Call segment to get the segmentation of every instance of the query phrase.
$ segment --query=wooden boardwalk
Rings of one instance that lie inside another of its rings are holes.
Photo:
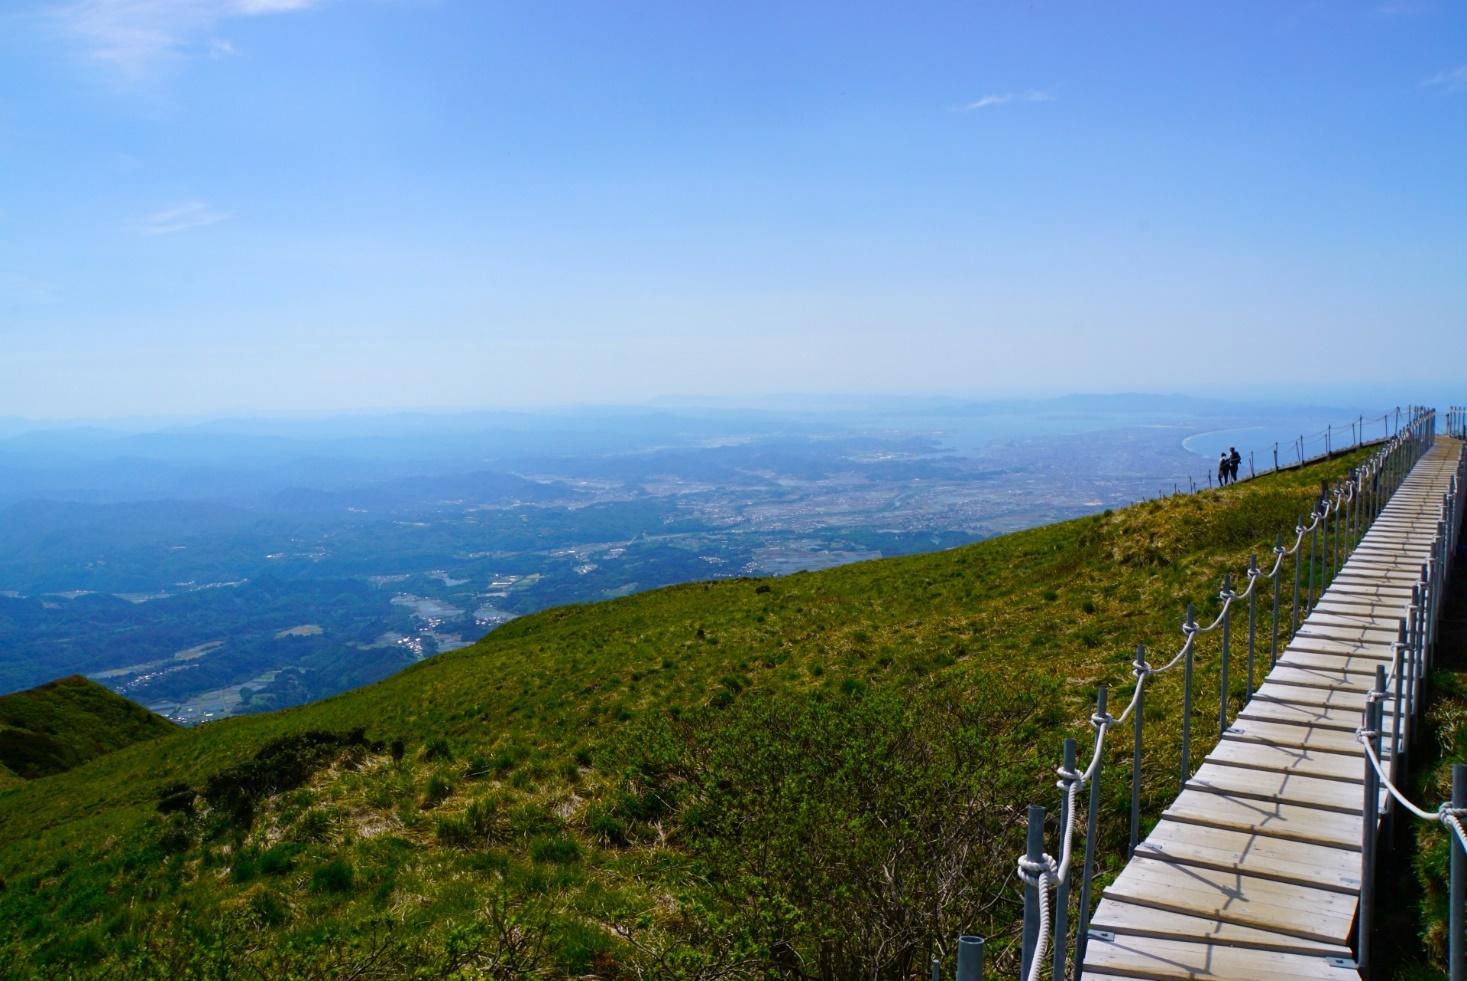
[[[1442,499],[1462,455],[1463,443],[1441,436],[1403,482],[1235,721],[1107,890],[1092,918],[1082,978],[1359,979],[1350,945],[1360,891],[1365,756],[1355,734],[1378,664],[1391,665],[1399,620],[1407,615],[1412,590],[1435,537]]]

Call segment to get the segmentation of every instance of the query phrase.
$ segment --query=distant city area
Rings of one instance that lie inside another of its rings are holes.
[[[1158,396],[1079,396],[1036,403],[905,402],[751,410],[715,407],[229,422],[135,431],[9,426],[0,455],[0,692],[24,688],[62,675],[83,673],[171,718],[189,723],[298,704],[376,680],[420,659],[469,644],[515,617],[562,604],[612,599],[646,589],[702,579],[791,574],[866,559],[953,547],[1003,533],[1204,485],[1220,439],[1256,455],[1242,470],[1271,468],[1277,442],[1285,466],[1301,452],[1290,433],[1306,436],[1305,456],[1323,451],[1325,427],[1341,427],[1334,446],[1390,428],[1390,413],[1356,407],[1253,406]]]

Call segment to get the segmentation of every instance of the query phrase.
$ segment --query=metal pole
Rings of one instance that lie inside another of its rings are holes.
[[[1301,515],[1296,522],[1296,544],[1293,559],[1293,584],[1290,637],[1297,633],[1299,621],[1300,563],[1302,539],[1303,519]]]
[[[1024,891],[1024,908],[1021,959],[1022,966],[1021,977],[1027,978],[1037,945],[1040,923],[1039,905],[1042,900],[1036,876],[1032,883],[1026,877]],[[1043,859],[1043,830],[1045,809],[1038,805],[1030,805],[1028,809],[1027,844],[1026,856],[1031,868],[1037,868]]]
[[[1276,473],[1279,469],[1278,452],[1278,442],[1276,441],[1273,446],[1273,469]]]
[[[1220,691],[1219,706],[1219,734],[1227,729],[1229,675],[1231,600],[1232,593],[1231,574],[1226,572],[1222,589],[1219,595],[1224,604],[1221,632]],[[1251,661],[1250,663],[1249,686],[1250,693],[1252,688]]]
[[[1343,558],[1347,558],[1354,546],[1354,532],[1356,513],[1355,498],[1354,471],[1350,470],[1345,488],[1349,492],[1345,500],[1344,544],[1342,552]]]
[[[1079,918],[1076,942],[1075,963],[1083,966],[1088,936],[1088,931],[1091,915],[1090,899],[1095,863],[1095,854],[1098,842],[1097,826],[1100,807],[1100,786],[1103,764],[1103,755],[1095,758],[1087,814],[1087,826],[1079,906]],[[1097,733],[1107,718],[1107,687],[1099,686],[1097,693],[1096,719],[1103,720],[1096,725]]]
[[[1451,855],[1449,888],[1450,892],[1449,911],[1449,981],[1464,981],[1464,942],[1464,887],[1467,883],[1467,856],[1455,834],[1449,829],[1447,834]],[[1452,768],[1452,808],[1459,811],[1467,807],[1467,764],[1454,764]]]
[[[1364,764],[1361,881],[1360,904],[1357,919],[1357,963],[1361,977],[1370,978],[1370,935],[1373,924],[1376,837],[1378,825],[1379,784],[1377,772],[1367,757]],[[1368,741],[1378,756],[1381,712],[1381,699],[1385,690],[1384,665],[1377,665],[1374,691],[1368,697],[1366,709],[1366,728]]]
[[[1248,645],[1247,666],[1250,694],[1253,688],[1253,681],[1255,673],[1257,587],[1257,580],[1259,571],[1256,560],[1256,554],[1250,554],[1248,567],[1249,587],[1248,622]]]
[[[1184,669],[1184,698],[1182,728],[1181,771],[1179,789],[1183,789],[1190,776],[1190,739],[1194,641],[1195,635],[1195,620],[1193,606],[1189,604],[1187,610],[1185,624],[1186,635]]]
[[[957,963],[957,981],[983,981],[984,969],[984,938],[971,935],[963,935],[958,938]]]
[[[1138,685],[1140,689],[1137,693],[1133,721],[1134,744],[1133,748],[1130,829],[1128,859],[1133,852],[1139,841],[1140,803],[1143,737],[1143,723],[1145,712],[1145,687],[1147,679],[1145,651],[1145,644],[1138,644],[1135,663]]]
[[[1321,570],[1320,593],[1324,592],[1331,577],[1331,567],[1332,549],[1330,537],[1330,512],[1334,509],[1327,484],[1323,490],[1324,502],[1323,533],[1323,550],[1321,560]]]
[[[1408,739],[1414,738],[1416,677],[1419,667],[1418,641],[1420,610],[1418,603],[1419,587],[1413,584],[1412,591],[1412,602],[1408,610],[1408,668],[1407,675],[1409,683],[1407,690],[1407,723],[1409,724]]]
[[[1068,928],[1068,908],[1071,876],[1067,876],[1057,886],[1055,899],[1053,937],[1053,981],[1065,981]],[[1070,819],[1070,786],[1074,779],[1076,760],[1076,744],[1074,738],[1067,738],[1063,745],[1062,775],[1058,784],[1060,791],[1060,813],[1059,826],[1062,835]]]
[[[1276,543],[1274,548],[1275,560],[1275,569],[1273,577],[1273,602],[1272,625],[1271,654],[1270,665],[1271,669],[1277,663],[1279,642],[1279,610],[1281,594],[1281,585],[1280,574],[1282,570],[1282,555],[1284,551],[1281,533],[1276,533]],[[1253,690],[1252,679],[1250,674],[1250,697]]]
[[[1393,654],[1393,671],[1395,675],[1391,748],[1391,775],[1394,782],[1405,775],[1406,747],[1402,744],[1403,732],[1403,712],[1407,710],[1404,698],[1404,678],[1410,666],[1409,656],[1406,646],[1406,637],[1407,625],[1405,619],[1401,619],[1398,624],[1398,637]]]
[[[1308,570],[1308,604],[1306,609],[1312,609],[1315,603],[1314,594],[1316,555],[1320,520],[1318,503],[1314,511],[1311,515],[1312,525],[1310,533],[1310,540]]]

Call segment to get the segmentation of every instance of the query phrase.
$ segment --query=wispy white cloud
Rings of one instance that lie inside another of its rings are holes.
[[[189,201],[164,209],[144,217],[137,225],[138,232],[150,236],[164,235],[214,224],[228,219],[231,215],[213,210],[209,205],[200,201]]]
[[[1453,93],[1467,92],[1467,63],[1457,67],[1439,72],[1423,81],[1423,86]]]
[[[985,95],[974,101],[961,106],[962,111],[974,111],[1007,104],[1022,103],[1038,103],[1055,101],[1055,96],[1043,90],[1030,89],[1025,91],[990,94]]]
[[[293,12],[316,6],[321,0],[67,0],[50,8],[50,16],[62,35],[88,59],[103,66],[124,81],[136,81],[148,76],[164,61],[199,52],[216,57],[234,52],[228,41],[209,36],[213,30],[231,19]]]

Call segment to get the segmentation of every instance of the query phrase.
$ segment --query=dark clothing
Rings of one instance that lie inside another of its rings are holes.
[[[1231,482],[1236,482],[1238,474],[1238,470],[1242,459],[1240,455],[1235,449],[1228,459],[1229,478]]]
[[[1226,459],[1221,459],[1218,465],[1218,478],[1219,486],[1225,485],[1228,481],[1229,474],[1230,470],[1229,463]]]

